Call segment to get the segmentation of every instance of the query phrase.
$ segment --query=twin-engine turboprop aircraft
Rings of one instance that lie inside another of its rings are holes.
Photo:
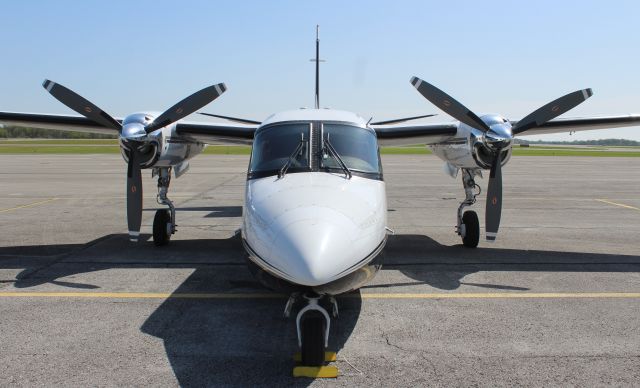
[[[502,199],[502,168],[510,159],[514,136],[575,131],[640,125],[640,115],[555,119],[592,96],[591,89],[578,90],[552,101],[520,120],[511,121],[499,115],[477,115],[436,87],[416,77],[411,78],[411,83],[423,97],[458,121],[433,124],[397,125],[423,116],[371,123],[354,113],[320,108],[318,88],[318,57],[316,57],[316,108],[280,112],[260,121],[213,115],[239,124],[185,122],[183,118],[210,103],[226,90],[224,83],[210,86],[184,99],[163,113],[141,112],[117,120],[76,93],[47,79],[42,86],[55,98],[82,116],[0,112],[0,124],[113,134],[118,133],[123,158],[128,163],[126,189],[129,238],[137,242],[140,231],[142,210],[141,169],[149,169],[158,179],[158,202],[168,208],[157,211],[153,224],[153,240],[156,245],[165,245],[176,231],[175,208],[167,196],[172,170],[176,179],[187,171],[190,159],[198,155],[208,143],[238,143],[253,144],[247,176],[241,235],[252,273],[267,287],[292,292],[284,312],[288,317],[297,301],[302,301],[296,321],[303,365],[321,365],[324,359],[324,350],[328,343],[331,315],[337,317],[336,295],[357,289],[370,280],[381,266],[381,254],[387,239],[387,203],[379,147],[383,145],[426,144],[445,164],[445,171],[455,178],[460,171],[466,199],[457,208],[457,231],[466,247],[475,248],[481,235],[478,218],[474,211],[464,209],[474,204],[481,188],[474,179],[489,169],[485,227],[487,241],[495,240],[499,228]]]

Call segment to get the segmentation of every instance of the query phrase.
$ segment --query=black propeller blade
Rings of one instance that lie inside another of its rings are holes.
[[[413,120],[430,117],[436,116],[436,114],[430,114],[426,115],[416,116],[390,120],[374,122],[370,123],[372,125],[383,125],[394,124]]]
[[[140,154],[135,144],[132,144],[129,159],[127,175],[127,216],[129,235],[130,240],[134,242],[138,241],[140,231],[143,205],[143,198],[142,181],[140,163]]]
[[[120,131],[122,127],[120,123],[108,114],[86,99],[69,89],[52,81],[45,79],[42,86],[53,96],[58,100],[71,109],[91,120],[107,128],[112,128]]]
[[[489,126],[485,123],[474,113],[459,102],[441,90],[434,86],[416,77],[412,77],[411,80],[412,85],[428,100],[449,115],[463,123],[486,132],[490,130]]]
[[[154,120],[152,123],[145,128],[146,132],[148,133],[175,122],[200,109],[214,100],[219,96],[226,91],[226,87],[224,83],[220,83],[203,89],[187,97],[168,109]]]
[[[212,117],[220,118],[245,124],[258,125],[262,124],[261,123],[261,122],[253,120],[246,119],[227,116],[219,115],[203,112],[198,112],[198,114],[199,114]]]
[[[485,215],[485,225],[486,239],[489,241],[495,241],[498,231],[501,217],[502,199],[502,177],[501,166],[502,162],[501,157],[501,152],[498,152],[490,171],[490,176],[488,186]]]
[[[537,127],[570,110],[580,104],[593,95],[592,89],[588,88],[570,93],[551,102],[538,109],[516,123],[512,130],[513,134],[521,133],[531,128]]]

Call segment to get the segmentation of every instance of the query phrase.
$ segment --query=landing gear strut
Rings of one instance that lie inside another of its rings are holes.
[[[464,208],[472,205],[476,202],[476,198],[481,192],[480,186],[475,183],[474,176],[480,174],[479,170],[462,169],[462,181],[465,192],[465,200],[461,202],[457,212],[457,223],[456,230],[457,234],[461,236],[465,247],[472,248],[477,247],[479,240],[479,234],[480,234],[478,217],[475,211],[470,210],[463,213]]]
[[[158,209],[155,214],[153,226],[153,239],[156,246],[166,245],[169,241],[172,234],[176,233],[175,214],[175,208],[171,200],[169,200],[167,196],[171,178],[171,167],[154,168],[153,175],[158,175],[158,191],[157,200],[158,204],[168,206],[168,209]]]
[[[296,319],[296,323],[298,339],[298,344],[301,350],[301,361],[303,366],[320,366],[324,365],[325,359],[325,351],[328,345],[331,318],[324,306],[327,302],[331,305],[332,315],[334,318],[338,316],[338,310],[337,303],[334,297],[311,294],[306,294],[302,296],[298,293],[293,293],[289,299],[284,312],[285,317],[289,317],[294,304],[299,300],[303,300],[307,305],[298,312]]]

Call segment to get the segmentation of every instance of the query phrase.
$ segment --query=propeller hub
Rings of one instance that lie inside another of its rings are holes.
[[[498,151],[510,146],[513,141],[513,137],[511,127],[511,125],[508,121],[503,123],[491,125],[490,130],[485,134],[484,139],[485,145],[490,149],[494,151]]]
[[[140,141],[144,139],[147,135],[144,124],[139,123],[128,123],[123,126],[121,133],[121,137],[125,140],[129,140]]]

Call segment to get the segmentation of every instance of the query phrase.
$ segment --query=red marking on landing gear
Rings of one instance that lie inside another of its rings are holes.
[[[494,196],[492,199],[492,201],[491,201],[493,205],[496,205],[497,203],[497,197]]]
[[[135,186],[131,186],[131,192],[134,193],[137,191],[137,187]]]

